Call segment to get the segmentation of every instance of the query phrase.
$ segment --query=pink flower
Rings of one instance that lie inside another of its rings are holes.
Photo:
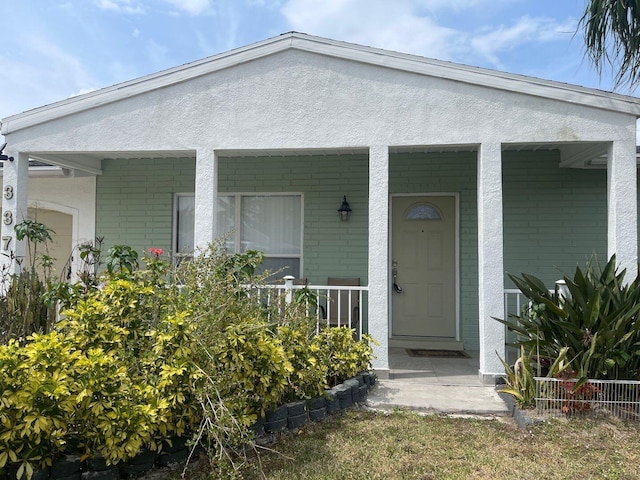
[[[159,248],[154,248],[152,247],[148,249],[148,252],[152,254],[156,257],[162,256],[161,255],[164,253],[163,249]]]

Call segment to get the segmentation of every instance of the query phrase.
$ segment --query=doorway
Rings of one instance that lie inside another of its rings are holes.
[[[457,339],[457,309],[456,234],[457,230],[456,207],[456,197],[452,195],[433,196],[401,196],[392,198],[392,272],[393,276],[392,301],[392,337],[452,340]]]

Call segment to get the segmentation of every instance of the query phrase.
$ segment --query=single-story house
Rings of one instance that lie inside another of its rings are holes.
[[[479,350],[479,374],[485,380],[504,371],[496,354],[505,351],[505,328],[493,318],[504,316],[507,272],[535,274],[553,287],[554,281],[596,252],[602,260],[616,252],[620,265],[636,276],[638,243],[636,149],[636,120],[640,115],[640,99],[582,87],[430,59],[292,32],[181,66],[3,118],[1,132],[8,143],[4,153],[14,159],[3,163],[2,250],[24,254],[24,245],[14,239],[14,227],[33,207],[41,220],[55,222],[61,250],[101,236],[106,245],[127,244],[142,252],[151,246],[180,253],[208,243],[230,229],[229,249],[262,249],[270,268],[287,267],[286,273],[324,286],[329,277],[358,278],[368,293],[362,307],[364,328],[377,339],[375,367],[381,376],[388,372],[390,346]],[[337,211],[346,200],[351,211],[348,221],[341,221]]]

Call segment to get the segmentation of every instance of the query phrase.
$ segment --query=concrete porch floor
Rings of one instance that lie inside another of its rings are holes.
[[[389,352],[390,379],[412,381],[423,383],[454,385],[482,385],[478,374],[479,366],[479,351],[465,351],[471,358],[415,357],[411,357],[404,348],[398,348],[390,347]]]
[[[403,408],[421,411],[439,413],[488,415],[508,415],[508,408],[496,392],[495,387],[481,383],[478,373],[479,365],[478,352],[467,352],[471,358],[410,357],[404,348],[389,348],[390,379],[379,379],[375,387],[369,392],[367,404],[370,408],[383,409]]]

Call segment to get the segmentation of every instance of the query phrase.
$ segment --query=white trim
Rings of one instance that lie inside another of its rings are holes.
[[[429,76],[562,101],[575,104],[640,116],[640,99],[633,97],[568,84],[437,60],[313,36],[295,32],[291,32],[193,62],[57,102],[5,118],[2,123],[0,133],[5,135],[35,125],[132,97],[189,80],[290,49],[297,50]]]
[[[455,341],[462,342],[461,336],[460,299],[460,226],[460,192],[431,192],[427,193],[402,193],[390,194],[390,201],[391,205],[389,215],[389,226],[390,230],[389,239],[389,273],[391,276],[391,267],[393,247],[393,198],[422,197],[453,197],[455,204],[454,208],[455,212],[454,226],[455,246],[455,310],[455,318],[456,334]],[[389,338],[395,340],[409,340],[413,339],[426,341],[435,339],[432,337],[392,336],[393,328],[392,322],[393,320],[393,295],[391,290],[392,280],[390,277],[389,282],[389,296],[390,300],[389,315]]]

